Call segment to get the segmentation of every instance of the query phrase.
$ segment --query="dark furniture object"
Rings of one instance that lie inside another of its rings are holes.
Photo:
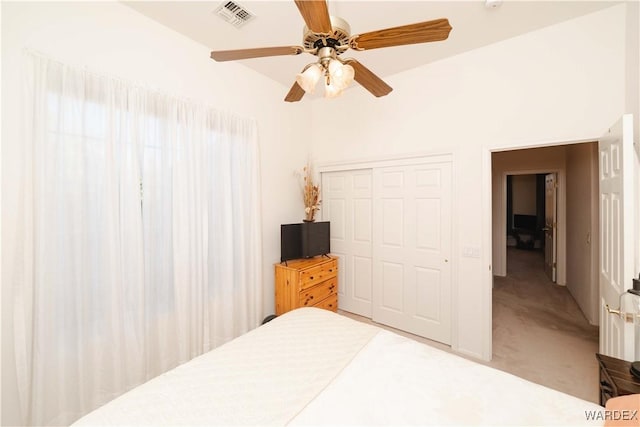
[[[276,315],[272,314],[267,316],[263,319],[262,325],[263,325],[269,322],[277,317]]]
[[[536,239],[538,239],[537,222],[537,217],[534,215],[527,215],[515,214],[513,217],[513,225],[512,234],[516,240],[518,249],[534,249]]]
[[[599,377],[600,385],[600,405],[605,406],[607,400],[614,397],[632,394],[636,394],[640,393],[640,380],[632,375],[630,371],[631,362],[607,356],[600,354],[596,354],[596,359],[598,360],[600,373]]]

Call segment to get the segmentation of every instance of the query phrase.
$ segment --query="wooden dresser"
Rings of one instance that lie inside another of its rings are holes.
[[[632,375],[630,371],[631,363],[626,361],[600,354],[596,354],[600,369],[600,405],[604,407],[608,399],[615,397],[640,393],[640,380]]]
[[[337,312],[337,274],[338,266],[336,258],[323,256],[306,259],[298,259],[276,264],[275,269],[275,289],[276,315],[280,315],[296,308],[303,307],[317,307]]]

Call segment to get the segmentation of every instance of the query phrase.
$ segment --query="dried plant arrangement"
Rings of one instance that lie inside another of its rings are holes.
[[[313,172],[311,164],[309,163],[303,168],[302,179],[303,177],[302,185],[303,197],[305,209],[305,215],[304,222],[311,222],[315,221],[315,212],[320,209],[321,200],[320,197],[320,189],[319,185],[314,184]]]

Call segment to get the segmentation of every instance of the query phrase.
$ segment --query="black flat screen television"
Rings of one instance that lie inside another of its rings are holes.
[[[288,224],[281,225],[281,262],[293,259],[304,258],[309,258],[330,253],[330,222],[329,221],[319,222]]]
[[[514,214],[513,219],[513,228],[534,231],[537,229],[537,217],[534,215]]]
[[[281,263],[288,260],[300,258],[302,254],[302,224],[283,224],[281,227]]]

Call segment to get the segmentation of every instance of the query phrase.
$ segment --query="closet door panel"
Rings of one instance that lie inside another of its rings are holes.
[[[331,221],[331,253],[339,258],[339,309],[371,318],[372,282],[372,261],[371,257],[372,247],[372,178],[370,169],[354,170],[322,173],[322,219]]]
[[[371,276],[372,270],[372,264],[370,255],[366,257],[354,255],[352,258],[353,262],[353,295],[356,300],[370,303],[372,294],[371,290],[372,286],[372,280]],[[369,316],[370,318],[370,311]]]
[[[447,162],[430,164],[377,168],[373,170],[373,304],[372,314],[374,321],[448,344],[451,336],[451,275],[449,262],[451,251],[451,164]]]

